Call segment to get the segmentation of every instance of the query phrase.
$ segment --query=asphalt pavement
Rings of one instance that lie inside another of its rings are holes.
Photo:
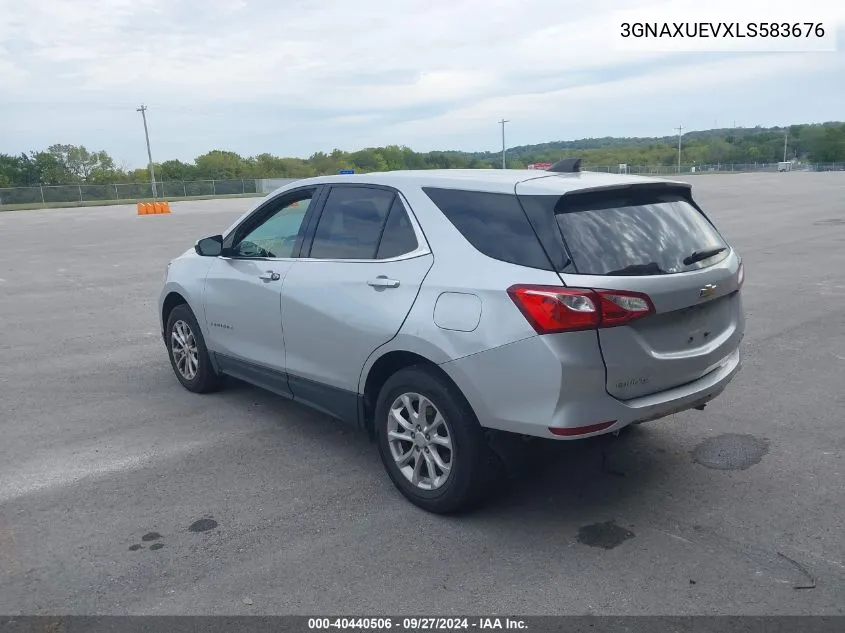
[[[138,217],[131,206],[0,213],[0,613],[6,614],[841,614],[845,611],[845,216],[845,172],[693,176],[694,193],[728,239],[740,249],[746,263],[744,368],[724,394],[702,412],[689,412],[634,428],[618,436],[539,446],[525,471],[501,489],[494,502],[472,515],[445,518],[427,514],[406,502],[391,485],[367,437],[292,402],[233,381],[222,393],[201,397],[183,390],[172,373],[158,329],[156,301],[166,263],[202,236],[221,232],[254,201],[241,199],[172,203],[173,214]]]

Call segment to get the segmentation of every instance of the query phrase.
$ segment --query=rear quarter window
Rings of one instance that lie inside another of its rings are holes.
[[[516,196],[512,194],[493,193],[428,187],[422,189],[449,221],[474,248],[483,254],[494,259],[523,266],[547,270],[553,269]]]

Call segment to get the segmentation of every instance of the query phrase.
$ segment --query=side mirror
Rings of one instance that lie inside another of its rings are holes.
[[[222,247],[223,239],[222,235],[216,235],[198,240],[195,245],[195,251],[202,256],[214,257],[219,256],[222,252]]]

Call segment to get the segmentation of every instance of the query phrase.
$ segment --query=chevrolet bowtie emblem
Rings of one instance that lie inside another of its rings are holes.
[[[710,297],[715,293],[716,289],[716,284],[708,284],[699,290],[699,296],[701,298]]]

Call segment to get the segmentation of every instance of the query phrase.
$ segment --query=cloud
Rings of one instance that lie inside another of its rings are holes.
[[[734,86],[772,76],[778,77],[836,71],[845,77],[845,60],[840,56],[808,54],[788,55],[764,55],[702,63],[687,57],[687,63],[660,68],[650,68],[648,72],[608,82],[597,82],[540,93],[514,94],[479,101],[468,106],[452,110],[439,116],[403,122],[384,130],[387,135],[427,137],[433,134],[445,135],[489,125],[491,121],[505,113],[510,117],[553,123],[557,119],[610,118],[625,110],[637,108],[656,108],[669,103],[678,116],[683,116],[677,106],[677,99],[699,98],[704,93],[724,92]],[[603,108],[596,110],[596,104],[603,104]]]
[[[709,15],[722,19],[767,19],[797,5],[806,19],[823,14],[842,22],[845,4],[815,0],[798,5],[781,1],[596,0],[591,4],[573,0],[356,0],[287,0],[284,4],[269,0],[0,0],[0,152],[60,140],[101,146],[136,163],[144,162],[143,147],[137,149],[135,106],[147,103],[158,148],[187,158],[223,143],[240,153],[276,152],[306,154],[319,149],[404,141],[429,147],[477,147],[502,115],[531,135],[553,135],[577,118],[595,125],[623,121],[638,127],[671,102],[677,121],[716,91],[731,90],[738,110],[759,98],[745,88],[765,89],[777,74],[786,83],[813,76],[830,92],[837,72],[842,78],[842,54],[730,57],[701,53],[681,55],[654,45],[620,53],[618,33],[620,20]],[[807,101],[802,118],[816,117],[826,105]],[[783,107],[772,101],[771,113]],[[667,94],[656,101],[648,95]]]
[[[26,77],[26,72],[12,61],[4,51],[0,48],[0,84],[4,90],[9,91],[16,89],[24,85]]]

